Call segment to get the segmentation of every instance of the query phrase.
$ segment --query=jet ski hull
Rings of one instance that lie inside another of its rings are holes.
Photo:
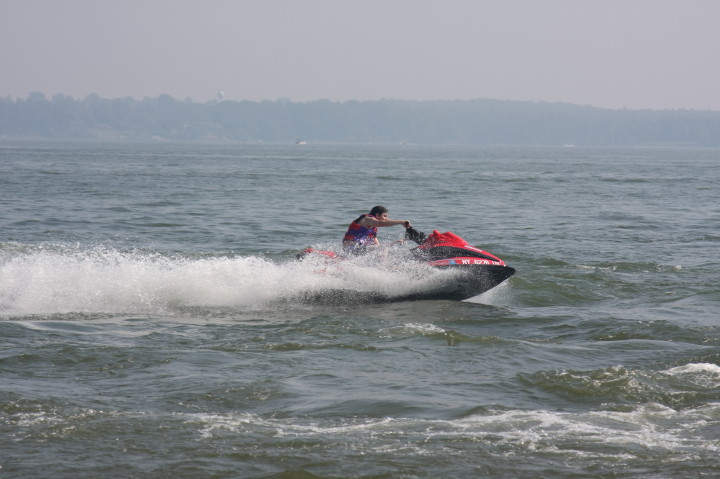
[[[367,303],[379,303],[426,300],[440,300],[459,301],[466,300],[486,292],[496,287],[515,273],[515,269],[507,265],[491,264],[463,264],[459,259],[457,264],[434,265],[433,267],[441,272],[416,281],[413,287],[403,288],[392,293],[385,293],[378,291],[364,291],[352,289],[325,289],[301,292],[300,297],[302,302],[320,305],[341,305]]]
[[[486,292],[496,287],[515,273],[515,269],[506,265],[485,264],[481,265],[452,264],[450,265],[434,266],[439,269],[452,272],[452,280],[445,285],[421,293],[422,299],[432,299],[465,300]]]

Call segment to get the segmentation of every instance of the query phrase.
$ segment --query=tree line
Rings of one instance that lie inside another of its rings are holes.
[[[42,93],[35,92],[22,99],[0,98],[0,138],[111,139],[160,139],[186,141],[278,142],[384,143],[500,145],[665,146],[720,147],[720,112],[689,110],[616,110],[570,104],[497,100],[411,101],[390,100],[333,102],[328,100],[298,102],[282,99],[274,101],[211,101],[203,103],[176,99],[168,95],[141,99],[106,99],[94,94],[80,100],[59,94],[49,99]]]

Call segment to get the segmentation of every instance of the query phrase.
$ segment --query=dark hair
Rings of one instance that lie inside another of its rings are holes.
[[[369,215],[376,217],[383,214],[388,212],[388,209],[382,206],[375,206],[370,210]],[[353,223],[357,223],[366,215],[362,215],[357,218],[357,219],[353,221]]]
[[[371,210],[369,214],[376,217],[385,213],[388,213],[388,209],[382,206],[374,206]]]

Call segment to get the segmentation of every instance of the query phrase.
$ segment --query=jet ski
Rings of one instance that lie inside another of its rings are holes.
[[[427,293],[443,296],[447,299],[463,300],[483,293],[497,286],[509,278],[515,273],[515,269],[496,256],[479,248],[470,245],[462,238],[451,232],[441,233],[435,229],[430,235],[425,235],[411,227],[406,229],[406,238],[417,243],[418,247],[412,250],[420,260],[426,261],[428,265],[440,269],[455,272],[455,282],[441,291]]]
[[[451,232],[442,233],[435,230],[429,235],[408,226],[404,238],[419,245],[410,250],[409,260],[404,261],[402,268],[407,271],[414,267],[419,273],[413,275],[412,284],[393,292],[367,291],[348,288],[334,289],[304,293],[304,299],[316,303],[380,302],[418,300],[465,300],[483,293],[497,286],[515,274],[515,269],[493,254],[468,244],[464,239]],[[308,257],[320,258],[327,264],[336,266],[349,259],[338,253],[307,248],[298,255],[298,259],[302,260]],[[431,273],[423,276],[422,272],[427,272]]]

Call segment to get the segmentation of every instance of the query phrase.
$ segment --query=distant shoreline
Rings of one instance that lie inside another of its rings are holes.
[[[332,102],[327,100],[299,103],[283,100],[258,102],[212,101],[204,103],[177,100],[167,95],[142,99],[105,99],[93,94],[81,100],[58,94],[49,99],[42,93],[32,93],[25,99],[0,99],[0,139],[142,140],[256,144],[298,143],[298,137],[308,144],[406,144],[429,145],[540,146],[567,146],[720,147],[720,111],[678,110],[615,110],[568,104],[498,100],[408,101],[393,100]]]

